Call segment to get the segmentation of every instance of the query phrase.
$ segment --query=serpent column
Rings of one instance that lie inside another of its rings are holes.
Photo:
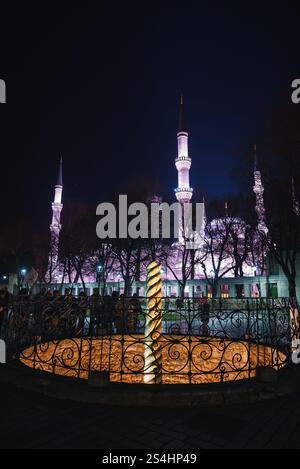
[[[162,290],[161,267],[156,262],[152,262],[147,268],[147,308],[145,328],[145,338],[144,342],[145,346],[144,357],[145,361],[144,374],[144,383],[149,384],[161,384],[162,380],[162,350],[161,346],[162,332]]]

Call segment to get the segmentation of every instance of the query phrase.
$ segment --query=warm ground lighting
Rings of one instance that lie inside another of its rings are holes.
[[[163,335],[161,340],[162,356],[162,384],[193,384],[240,380],[255,377],[257,367],[262,366],[271,366],[277,370],[283,367],[287,357],[281,352],[268,346],[242,341],[237,341],[219,338],[208,338],[197,336]],[[139,383],[147,382],[144,371],[144,354],[146,345],[144,335],[115,335],[96,338],[68,339],[40,344],[23,351],[20,357],[23,364],[35,369],[64,376],[87,379],[90,371],[109,371],[110,382]]]

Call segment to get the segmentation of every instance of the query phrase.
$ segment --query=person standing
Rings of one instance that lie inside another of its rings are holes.
[[[142,310],[140,302],[138,298],[138,295],[135,293],[131,299],[129,301],[128,313],[127,322],[127,329],[129,333],[137,333],[137,328],[139,317],[142,312]]]
[[[201,298],[200,316],[202,323],[202,333],[205,337],[209,336],[209,329],[210,311],[210,307],[206,296],[205,296]]]

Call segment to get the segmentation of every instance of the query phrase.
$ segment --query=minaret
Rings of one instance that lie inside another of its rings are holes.
[[[176,190],[175,190],[177,201],[183,204],[188,202],[192,199],[193,190],[190,186],[189,181],[189,171],[191,167],[191,159],[188,154],[188,133],[185,126],[184,111],[183,96],[181,96],[180,105],[179,122],[179,126],[177,135],[178,145],[178,156],[175,161],[176,168],[178,172],[178,186]]]
[[[226,219],[229,218],[228,203],[226,200],[225,205],[225,217]]]
[[[63,183],[62,176],[62,159],[61,157],[57,183],[55,187],[55,192],[54,201],[52,204],[52,222],[50,226],[51,239],[49,259],[48,272],[48,276],[50,280],[54,283],[58,281],[58,257],[59,237],[61,229],[61,224],[60,222],[62,207],[63,209],[62,200]]]
[[[262,183],[261,173],[258,168],[256,144],[254,147],[254,185],[253,189],[256,197],[256,204],[255,209],[257,216],[258,222],[257,226],[259,231],[268,234],[268,229],[266,225],[265,215],[264,196],[263,198],[264,191],[264,187]]]
[[[189,179],[189,171],[191,167],[191,159],[188,154],[188,133],[185,126],[184,111],[183,96],[181,96],[179,118],[179,124],[177,136],[178,146],[178,155],[175,161],[176,168],[178,172],[178,186],[175,190],[177,201],[181,204],[182,212],[179,218],[179,240],[180,244],[184,244],[189,238],[189,224],[190,212],[187,211],[185,204],[189,203],[192,197],[193,190],[190,186]]]

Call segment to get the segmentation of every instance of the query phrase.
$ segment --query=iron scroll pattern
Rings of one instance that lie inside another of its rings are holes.
[[[239,380],[254,378],[259,367],[266,366],[271,367],[277,371],[291,363],[292,343],[299,335],[298,307],[296,303],[284,298],[273,300],[267,299],[211,300],[205,303],[199,299],[182,299],[164,298],[162,302],[162,334],[159,346],[162,354],[161,364],[156,368],[157,382],[164,384],[196,384]],[[63,299],[48,301],[42,299],[14,298],[9,309],[4,330],[9,356],[35,369],[70,377],[87,379],[92,371],[107,372],[110,382],[144,383],[147,372],[145,368],[145,349],[151,346],[151,337],[144,336],[147,315],[146,298],[127,298],[113,302],[110,297],[99,298]]]

